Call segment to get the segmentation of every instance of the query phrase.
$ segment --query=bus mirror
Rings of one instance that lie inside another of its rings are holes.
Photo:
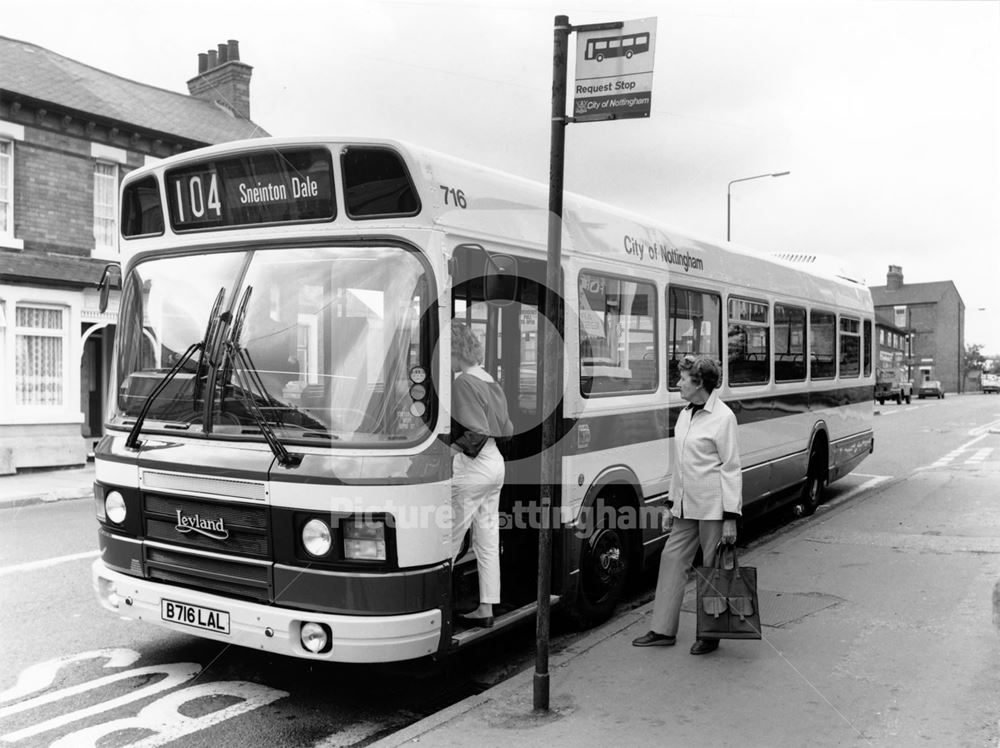
[[[121,270],[119,265],[115,264],[107,264],[104,269],[99,284],[99,309],[101,313],[105,312],[107,309],[110,292],[113,282],[117,288],[121,286]]]
[[[487,254],[484,282],[485,300],[498,305],[504,305],[514,302],[517,297],[517,262],[515,258],[506,255],[494,254]]]

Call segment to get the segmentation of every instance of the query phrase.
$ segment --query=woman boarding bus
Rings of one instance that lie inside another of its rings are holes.
[[[541,426],[546,417],[558,424],[553,593],[571,618],[586,626],[610,616],[628,578],[656,557],[667,534],[662,517],[670,479],[669,445],[680,408],[676,363],[687,354],[704,354],[724,363],[720,395],[737,416],[743,453],[744,517],[792,504],[810,512],[822,499],[823,486],[852,470],[872,449],[872,303],[864,285],[730,246],[719,246],[583,198],[566,196],[560,309],[545,309],[546,187],[400,143],[351,139],[266,139],[222,145],[174,157],[126,175],[122,187],[122,288],[106,434],[96,450],[100,557],[92,571],[100,602],[118,614],[208,638],[304,658],[349,662],[402,660],[441,654],[533,614],[536,592]],[[464,322],[484,345],[483,369],[503,388],[513,429],[500,501],[501,603],[493,605],[494,627],[465,627],[455,614],[479,603],[477,562],[468,542],[452,563],[450,509],[452,489],[450,330],[453,318]],[[540,336],[563,332],[563,366],[550,373],[539,355]],[[539,388],[548,376],[560,378],[563,397],[554,413],[543,413]]]

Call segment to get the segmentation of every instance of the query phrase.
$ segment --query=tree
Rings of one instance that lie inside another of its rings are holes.
[[[981,351],[982,347],[978,344],[968,344],[965,349],[963,361],[963,375],[962,380],[963,384],[967,381],[971,372],[979,371],[981,376],[986,360]]]

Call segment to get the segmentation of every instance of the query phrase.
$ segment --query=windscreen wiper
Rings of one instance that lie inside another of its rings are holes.
[[[193,355],[197,351],[203,349],[203,342],[200,341],[191,345],[163,378],[145,400],[136,420],[131,429],[124,445],[130,449],[138,449],[138,437],[144,422],[153,403],[156,398],[174,378],[184,365]]]
[[[230,359],[233,375],[236,380],[241,397],[245,406],[252,416],[256,424],[275,457],[283,467],[296,467],[302,462],[302,455],[290,453],[278,438],[269,422],[262,412],[254,394],[251,390],[253,377],[250,373],[252,366],[245,353],[238,343],[232,340],[228,340],[225,345],[225,356]]]
[[[130,449],[138,449],[138,440],[143,424],[154,401],[197,350],[202,352],[195,376],[195,402],[197,398],[206,356],[205,350],[216,327],[220,309],[225,295],[224,285],[219,290],[212,308],[206,328],[205,337],[200,341],[191,345],[146,398],[125,442],[125,446]]]
[[[242,296],[229,334],[224,345],[224,368],[225,376],[234,376],[243,402],[280,465],[287,468],[299,466],[303,455],[290,453],[277,436],[274,430],[263,413],[251,388],[255,389],[262,399],[269,403],[273,403],[274,399],[263,385],[247,353],[238,342],[252,288],[248,285]],[[223,378],[223,389],[227,383]]]

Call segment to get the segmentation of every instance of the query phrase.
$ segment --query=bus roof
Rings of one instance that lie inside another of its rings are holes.
[[[465,241],[478,241],[531,250],[538,256],[545,255],[548,231],[548,185],[399,140],[365,137],[299,137],[291,138],[262,138],[225,143],[177,155],[127,175],[125,182],[169,168],[235,152],[303,146],[326,146],[336,156],[342,148],[353,146],[388,148],[399,153],[416,187],[422,207],[418,215],[386,219],[401,226],[436,228]],[[847,277],[829,262],[813,262],[810,255],[767,255],[739,245],[702,238],[647,217],[568,191],[563,196],[563,250],[566,256],[599,257],[634,267],[668,269],[681,278],[710,278],[737,285],[741,279],[767,277],[767,282],[748,285],[796,291],[803,297],[831,296],[831,303],[870,304],[868,288]],[[316,232],[328,232],[338,225],[314,224]],[[359,223],[351,222],[351,228],[356,232]]]

